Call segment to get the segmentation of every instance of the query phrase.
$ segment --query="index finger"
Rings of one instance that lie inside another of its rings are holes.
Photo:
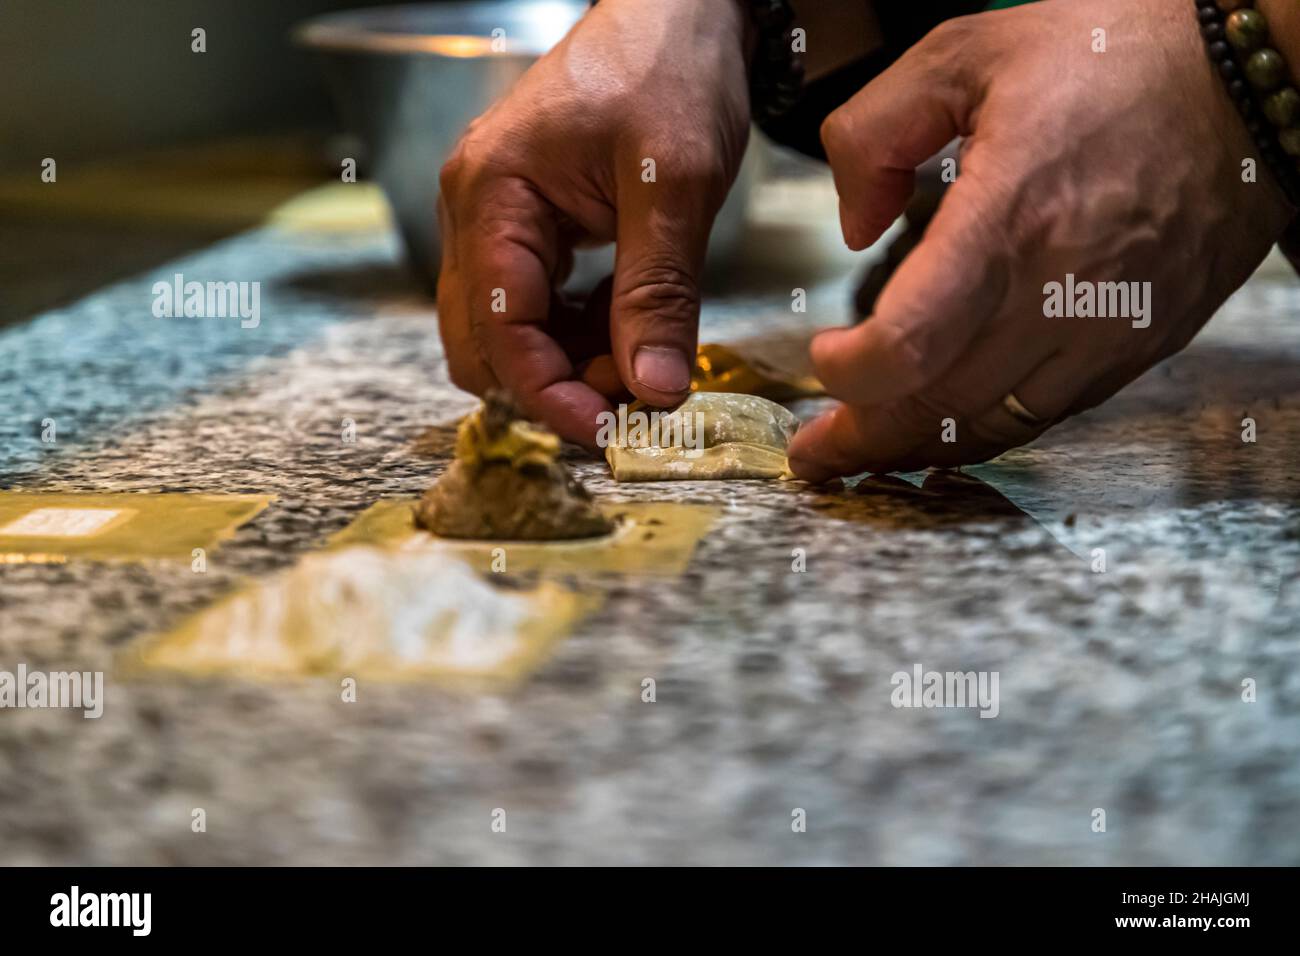
[[[476,191],[481,200],[457,207],[456,257],[469,323],[480,351],[498,381],[508,389],[527,414],[548,424],[563,438],[593,447],[599,413],[612,410],[605,398],[578,378],[566,352],[549,332],[552,282],[558,260],[557,217],[554,208],[525,181],[507,177]]]

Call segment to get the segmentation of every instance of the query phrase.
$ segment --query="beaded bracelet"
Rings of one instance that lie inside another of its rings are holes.
[[[1272,172],[1292,205],[1300,208],[1300,168],[1296,165],[1300,154],[1300,92],[1290,83],[1288,66],[1281,53],[1269,45],[1269,31],[1264,15],[1254,8],[1253,0],[1196,0],[1199,21],[1209,54],[1245,121],[1261,157]]]
[[[751,0],[751,13],[758,31],[759,41],[750,80],[751,112],[757,122],[775,119],[787,113],[798,100],[804,81],[804,65],[802,53],[797,50],[793,35],[795,17],[788,0]]]

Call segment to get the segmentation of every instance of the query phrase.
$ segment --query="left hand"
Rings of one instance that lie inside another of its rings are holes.
[[[1032,440],[1058,420],[1098,404],[1159,360],[1181,349],[1264,257],[1293,213],[1262,163],[1205,50],[1192,4],[1184,0],[1047,0],[1038,4],[953,20],[942,25],[827,119],[821,132],[841,200],[842,228],[849,247],[861,250],[878,238],[903,209],[913,189],[915,168],[953,139],[963,137],[961,170],[922,240],[881,293],[873,315],[857,327],[823,332],[812,345],[814,367],[830,393],[845,403],[801,429],[788,449],[792,470],[804,479],[975,463]],[[1047,285],[1067,282],[1067,272],[1079,283],[1138,283],[1147,314],[1110,318],[1047,317]],[[1039,421],[1027,424],[1002,403],[1009,392]],[[1243,160],[1257,162],[1256,182],[1243,182]],[[1096,29],[1105,29],[1106,52],[1093,52]],[[944,442],[945,419],[955,420],[955,442]]]

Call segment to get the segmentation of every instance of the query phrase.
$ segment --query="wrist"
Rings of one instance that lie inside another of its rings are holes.
[[[590,0],[591,13],[630,10],[634,16],[652,17],[658,22],[670,22],[689,27],[693,36],[726,41],[737,40],[747,55],[757,36],[748,0]]]

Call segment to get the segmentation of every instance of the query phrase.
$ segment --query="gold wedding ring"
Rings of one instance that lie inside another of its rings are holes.
[[[1014,393],[1008,392],[1002,400],[1002,404],[1006,411],[1020,423],[1033,428],[1038,428],[1046,424],[1045,421],[1027,409],[1025,405],[1018,399]]]

